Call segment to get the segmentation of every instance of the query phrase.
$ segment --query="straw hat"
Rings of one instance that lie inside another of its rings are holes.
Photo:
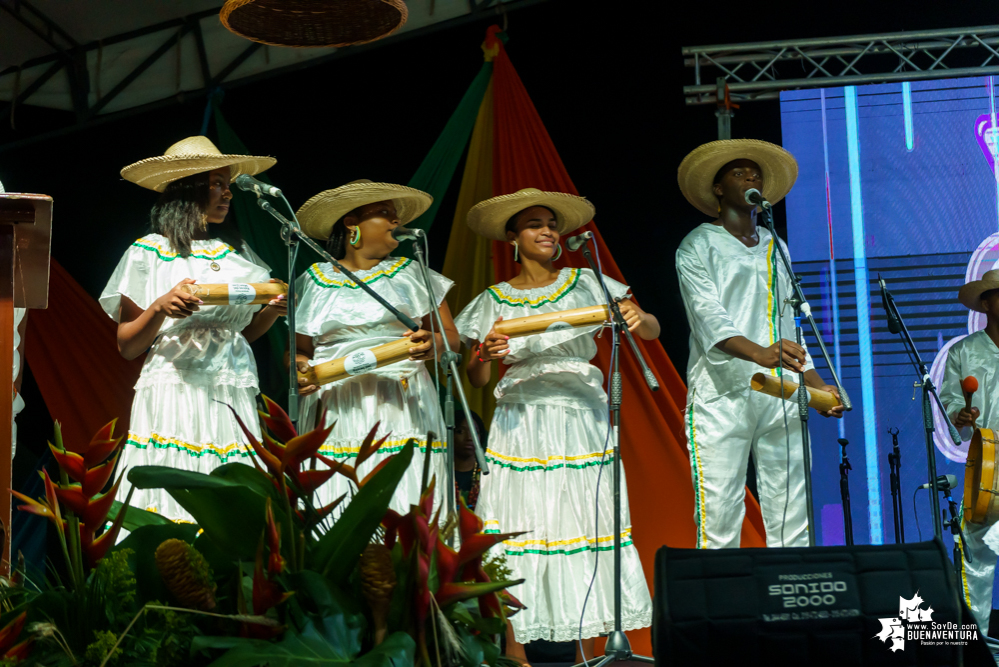
[[[341,47],[372,42],[392,34],[406,23],[409,11],[403,0],[227,0],[221,9],[220,20],[224,27],[242,37],[264,44],[288,47]]]
[[[959,290],[958,299],[962,305],[972,310],[979,312],[985,312],[981,305],[981,295],[990,290],[999,289],[999,270],[994,269],[984,273],[980,280],[970,282],[966,284]]]
[[[241,174],[257,175],[276,164],[276,158],[266,157],[222,154],[219,150],[206,136],[194,136],[182,140],[169,147],[163,155],[145,159],[130,165],[121,170],[121,177],[140,186],[162,193],[169,183],[185,177],[230,166],[232,179]]]
[[[729,162],[740,159],[751,160],[760,166],[763,176],[762,196],[771,204],[775,204],[785,197],[795,183],[798,173],[798,166],[792,154],[775,144],[753,139],[717,140],[700,146],[685,157],[678,169],[678,181],[682,193],[692,205],[712,218],[719,217],[718,200],[713,191],[713,180],[718,171]]]
[[[392,200],[402,226],[422,215],[432,205],[433,197],[427,193],[410,187],[394,184],[373,182],[367,179],[360,179],[337,188],[321,192],[305,202],[296,213],[303,230],[311,237],[323,240],[328,239],[336,222],[349,212],[361,206],[386,200]]]
[[[467,214],[467,224],[476,233],[489,239],[506,241],[505,227],[510,218],[521,211],[536,206],[544,206],[555,212],[558,234],[566,234],[584,225],[593,219],[595,212],[595,206],[585,198],[565,193],[543,191],[533,188],[526,188],[511,194],[494,197],[476,204]]]

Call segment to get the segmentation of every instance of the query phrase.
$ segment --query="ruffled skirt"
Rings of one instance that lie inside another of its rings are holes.
[[[593,637],[614,629],[613,513],[613,461],[606,409],[594,407],[595,399],[603,394],[594,390],[590,371],[581,367],[575,381],[570,378],[570,368],[577,360],[557,361],[565,383],[558,396],[544,403],[499,402],[495,411],[488,439],[487,458],[491,474],[482,477],[477,514],[484,519],[487,532],[526,532],[503,543],[512,578],[525,578],[525,583],[510,590],[527,608],[510,618],[517,641],[524,643],[538,639],[563,642],[578,638],[582,615],[582,637]],[[650,626],[652,613],[651,600],[637,550],[632,543],[626,483],[622,472],[622,574],[622,626],[625,631]],[[537,369],[513,367],[507,377],[512,381],[518,374],[526,385]],[[596,577],[584,611],[583,606],[595,567]]]
[[[169,383],[151,384],[140,381],[133,402],[129,434],[120,459],[119,470],[144,465],[159,465],[206,474],[226,462],[243,461],[250,465],[248,441],[228,407],[232,406],[255,435],[260,436],[255,400],[258,390],[254,387],[238,387],[223,385]],[[150,510],[176,521],[191,522],[192,518],[164,489],[136,489],[130,502],[132,506]],[[118,491],[117,499],[124,502],[130,487],[127,476]]]
[[[376,438],[389,437],[378,451],[364,462],[356,472],[360,480],[386,458],[401,451],[409,439],[415,439],[419,445],[409,468],[399,483],[390,505],[396,511],[404,514],[419,501],[428,432],[434,432],[430,458],[430,477],[436,476],[435,509],[442,503],[442,491],[446,486],[447,451],[443,443],[446,434],[434,382],[423,365],[413,373],[402,378],[374,373],[359,376],[335,383],[301,401],[299,427],[303,432],[317,424],[320,401],[326,412],[326,424],[337,423],[320,452],[327,456],[354,466],[362,442],[377,422]],[[323,506],[347,493],[343,508],[354,492],[353,484],[343,475],[337,474],[316,492],[316,506]]]

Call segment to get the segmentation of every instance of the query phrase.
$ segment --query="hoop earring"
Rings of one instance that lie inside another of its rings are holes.
[[[562,253],[562,247],[560,243],[556,244],[557,248],[557,250],[553,257],[552,256],[552,261],[556,261],[561,257]]]
[[[350,236],[349,240],[350,246],[356,247],[359,245],[361,237],[359,227],[355,227]]]
[[[199,227],[200,227],[200,231],[207,231],[208,227],[208,220],[206,214],[202,214],[202,215]]]
[[[514,255],[513,257],[515,262],[518,261],[519,257],[519,246],[518,244],[515,240],[513,244],[514,246]]]

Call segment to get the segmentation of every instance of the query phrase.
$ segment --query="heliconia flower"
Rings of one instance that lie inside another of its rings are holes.
[[[435,599],[441,608],[454,603],[474,598],[491,598],[495,605],[490,604],[490,610],[497,609],[499,603],[496,594],[507,586],[509,582],[462,583],[448,582],[440,585],[435,595]]]
[[[32,499],[16,491],[11,490],[12,495],[25,503],[18,506],[17,510],[27,512],[44,517],[52,521],[55,525],[61,529],[65,529],[66,523],[51,506],[44,502],[40,502]]]
[[[122,438],[114,438],[113,434],[117,419],[115,419],[105,425],[96,433],[88,444],[82,446],[64,443],[67,451],[83,456],[85,466],[90,467],[103,462],[118,446]]]
[[[403,520],[402,515],[392,509],[388,509],[381,522],[385,532],[384,543],[387,548],[391,550],[393,548],[398,536],[398,530]]]
[[[113,457],[101,464],[87,469],[82,483],[84,495],[93,496],[100,492],[107,483],[113,473],[118,456],[117,452]]]
[[[363,441],[358,453],[356,461],[356,466],[358,467],[378,450],[387,440],[391,433],[388,433],[378,441],[374,440],[375,435],[381,423],[377,421]]]
[[[265,395],[261,395],[266,407],[267,411],[257,411],[260,417],[267,429],[271,432],[281,441],[286,443],[298,435],[298,434],[292,422],[286,412],[276,403]]]
[[[85,526],[81,523],[81,546],[89,567],[94,567],[99,560],[104,557],[110,548],[115,544],[128,508],[127,500],[122,505],[111,527],[97,538],[93,538],[96,527]]]
[[[319,522],[332,512],[335,508],[341,504],[348,494],[344,493],[339,497],[329,504],[316,510],[316,516],[314,521]]]
[[[346,463],[346,459],[339,462],[334,459],[325,456],[321,454],[317,453],[316,458],[331,468],[335,469],[337,473],[343,475],[353,482],[359,489],[361,485],[357,477],[355,467]]]
[[[292,473],[291,474],[294,479],[300,493],[304,496],[308,495],[312,493],[326,482],[336,473],[336,469],[330,468],[322,470],[308,470]]]
[[[83,483],[86,473],[86,468],[84,456],[68,451],[63,451],[59,449],[51,443],[49,443],[50,450],[60,468],[65,471],[70,478],[77,482]]]
[[[15,643],[25,623],[28,611],[24,611],[5,625],[0,631],[0,654],[6,653]]]
[[[362,487],[366,484],[392,460],[397,455],[390,455],[381,461],[361,480],[357,484],[358,488]]]
[[[252,587],[252,605],[254,614],[262,615],[269,609],[282,603],[290,597],[293,593],[284,591],[278,583],[269,580],[264,572],[263,563],[264,534],[259,541],[255,560],[255,564]]]
[[[103,525],[124,476],[123,470],[117,481],[112,488],[102,495],[91,497],[87,496],[82,485],[73,484],[68,487],[57,485],[55,489],[58,499],[71,511],[78,515],[83,524],[89,527],[95,528]]]
[[[459,530],[461,541],[463,542],[474,534],[483,532],[484,528],[484,524],[482,520],[468,508],[465,502],[464,497],[459,495]]]
[[[283,475],[283,465],[280,459],[269,451],[255,436],[247,427],[239,415],[232,407],[227,405],[234,416],[256,455],[263,461],[272,474],[276,476],[280,479]]]
[[[271,504],[271,497],[266,498],[266,522],[265,533],[270,553],[268,563],[268,574],[271,575],[283,573],[285,562],[281,555],[280,544],[280,524],[276,523]]]
[[[285,443],[285,455],[282,459],[287,469],[297,470],[303,461],[315,455],[323,444],[335,426],[334,424],[324,428],[318,428],[293,438]]]

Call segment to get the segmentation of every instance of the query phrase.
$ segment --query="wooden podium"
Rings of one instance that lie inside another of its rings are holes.
[[[0,193],[0,375],[7,373],[11,378],[13,360],[14,308],[45,309],[48,302],[49,267],[53,199],[47,195],[14,193]],[[10,490],[12,483],[12,394],[7,396],[0,395],[0,499],[0,521],[2,525],[2,551],[0,563],[0,574],[9,574],[11,561],[11,537],[10,532],[12,511]]]

